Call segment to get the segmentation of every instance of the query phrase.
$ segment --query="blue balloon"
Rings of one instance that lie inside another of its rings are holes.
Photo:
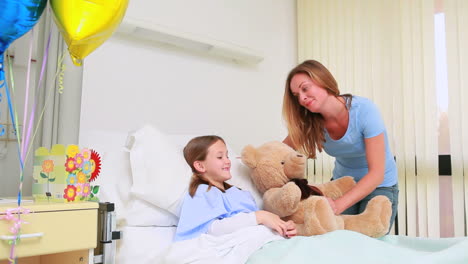
[[[0,0],[0,55],[2,58],[5,51],[12,42],[22,36],[34,27],[41,15],[47,3],[47,0]]]
[[[4,53],[10,44],[33,28],[42,14],[48,0],[0,0],[0,102],[2,98],[2,88],[6,86],[4,71]],[[5,127],[0,124],[0,135],[5,134]],[[10,110],[11,111],[10,97],[8,98]]]

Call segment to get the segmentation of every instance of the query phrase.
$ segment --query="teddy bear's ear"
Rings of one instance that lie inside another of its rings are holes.
[[[242,150],[241,154],[241,158],[242,162],[250,168],[252,169],[256,167],[257,165],[256,153],[257,153],[256,149],[251,145],[248,145]]]

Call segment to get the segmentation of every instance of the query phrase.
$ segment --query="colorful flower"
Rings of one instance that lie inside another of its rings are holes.
[[[82,169],[83,173],[88,174],[92,173],[91,172],[92,166],[90,161],[85,161],[83,164]]]
[[[77,174],[77,182],[80,183],[86,183],[87,179],[86,174],[81,171],[80,170]]]
[[[67,180],[67,184],[70,185],[75,185],[77,181],[77,178],[75,174],[70,173],[68,176]]]
[[[68,157],[72,158],[76,157],[74,156],[79,153],[79,147],[76,145],[69,145],[67,148],[66,153]]]
[[[79,183],[75,185],[76,189],[77,196],[82,196],[83,192],[83,184],[81,183]]]
[[[75,164],[77,168],[81,168],[83,163],[83,156],[80,154],[76,154],[74,158],[75,160]]]
[[[91,188],[89,183],[85,183],[84,185],[83,183],[82,190],[82,194],[80,194],[84,197],[88,197],[91,192]]]
[[[95,180],[98,176],[100,172],[101,166],[101,159],[99,155],[96,151],[92,150],[91,151],[91,157],[90,161],[91,165],[91,178],[88,180],[91,182]]]
[[[89,161],[89,160],[91,157],[91,150],[90,150],[86,148],[84,148],[83,150],[82,148],[81,154],[83,157],[84,161]]]
[[[67,172],[73,172],[76,168],[75,162],[74,158],[69,157],[69,159],[68,157],[65,164],[65,168]]]
[[[54,164],[53,160],[44,160],[42,166],[42,171],[45,173],[49,173],[53,171],[54,169]]]
[[[76,192],[76,187],[72,185],[68,185],[66,189],[64,189],[64,193],[63,198],[67,200],[68,202],[73,201],[74,201],[77,193]]]

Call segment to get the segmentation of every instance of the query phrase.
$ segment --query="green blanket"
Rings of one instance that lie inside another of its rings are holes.
[[[357,263],[361,264],[368,263],[377,263],[381,264],[386,263],[429,263],[433,264],[438,263],[458,263],[468,264],[468,237],[431,239],[427,238],[415,238],[402,236],[388,235],[379,239],[374,239],[353,231],[340,230],[318,236],[306,237],[296,237],[285,240],[274,241],[267,244],[250,256],[247,264],[280,263],[292,263],[296,264],[305,263],[324,263],[328,264],[339,263]]]

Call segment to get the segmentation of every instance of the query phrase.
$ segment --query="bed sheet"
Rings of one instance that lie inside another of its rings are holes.
[[[116,260],[116,264],[149,264],[147,256],[150,254],[154,256],[164,253],[169,247],[173,240],[176,229],[176,227],[140,226],[126,226],[119,228],[122,232],[122,238],[117,241]],[[151,262],[151,264],[159,264],[156,262]]]
[[[453,263],[468,263],[468,237],[431,239],[427,238],[416,238],[390,235],[379,239],[371,238],[355,232],[344,230],[340,230],[319,236],[309,237],[300,237],[267,243],[249,258],[248,264],[285,263],[335,263],[340,264],[344,262],[353,263],[422,263],[426,264]],[[160,257],[169,251],[177,227],[135,227],[127,226],[122,228],[123,234],[122,238],[117,244],[116,264],[157,264],[162,262]],[[176,250],[188,251],[188,247],[177,247]],[[202,251],[198,251],[192,254],[196,255]]]
[[[468,238],[466,237],[432,239],[390,235],[377,239],[368,237],[356,232],[345,230],[339,230],[321,235],[306,237],[295,237],[290,239],[270,242],[251,255],[247,264],[292,263],[296,264],[317,263],[337,264],[348,263],[371,264],[377,263],[394,264],[406,263],[429,264],[464,264],[468,263]]]

